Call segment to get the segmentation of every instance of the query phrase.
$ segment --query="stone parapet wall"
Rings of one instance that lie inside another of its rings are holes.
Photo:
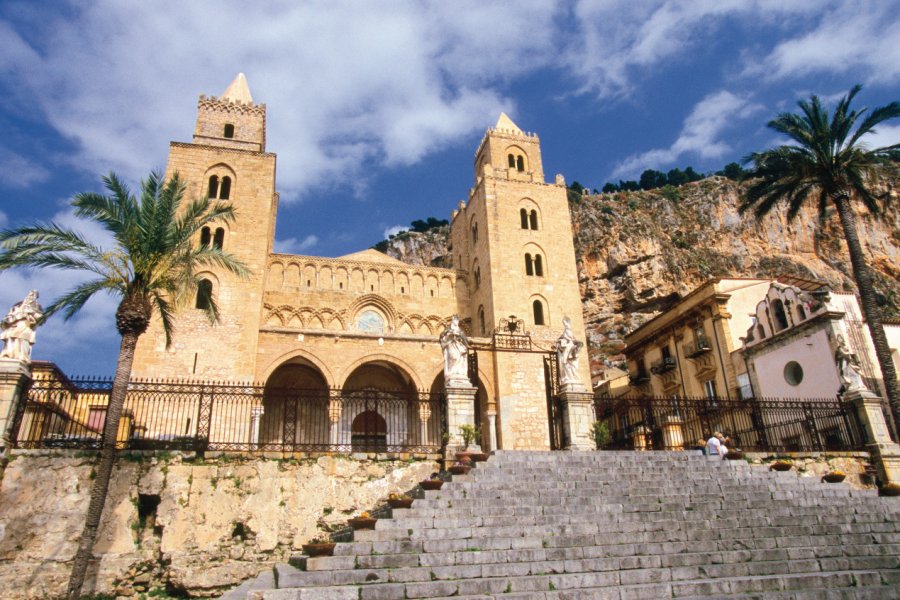
[[[377,507],[390,493],[409,490],[435,470],[435,463],[428,460],[370,460],[363,456],[330,456],[304,460],[273,460],[225,456],[205,460],[188,455],[167,454],[122,456],[115,469],[95,553],[99,557],[89,572],[85,593],[130,595],[162,587],[199,597],[215,595],[287,558],[316,534],[319,520],[340,525],[357,512]],[[5,598],[44,598],[62,595],[81,530],[96,462],[94,454],[34,451],[14,454],[0,480],[0,588]]]

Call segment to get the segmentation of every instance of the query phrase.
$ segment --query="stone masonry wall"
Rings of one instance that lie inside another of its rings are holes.
[[[407,491],[436,469],[434,461],[362,460],[337,455],[305,460],[276,460],[223,457],[203,460],[177,454],[122,457],[114,471],[102,526],[95,549],[99,560],[92,566],[84,592],[128,596],[158,588],[198,597],[215,595],[287,558],[317,533],[319,520],[339,525],[358,512],[376,507],[391,492]],[[32,452],[14,455],[2,475],[0,486],[0,589],[4,598],[48,598],[62,595],[83,524],[96,458],[71,452]]]

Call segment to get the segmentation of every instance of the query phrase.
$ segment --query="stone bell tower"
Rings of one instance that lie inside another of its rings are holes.
[[[232,254],[249,268],[250,277],[242,280],[227,272],[216,269],[200,274],[219,307],[221,322],[212,326],[198,307],[199,297],[176,313],[176,329],[171,348],[166,351],[160,323],[156,319],[138,344],[133,372],[136,377],[214,378],[224,380],[251,380],[254,376],[266,260],[272,249],[278,197],[275,188],[276,155],[265,152],[266,122],[266,105],[254,103],[244,74],[240,72],[220,97],[200,96],[192,143],[171,142],[166,177],[178,174],[187,184],[186,199],[207,195],[233,205],[237,217],[233,223],[219,223],[201,233],[196,243],[215,245]]]
[[[498,437],[502,448],[549,448],[549,437],[544,362],[563,330],[563,317],[570,317],[574,338],[584,344],[585,334],[577,276],[572,229],[564,180],[559,175],[554,183],[545,183],[538,135],[523,132],[506,114],[501,114],[494,128],[487,131],[475,155],[475,185],[470,192],[468,201],[454,215],[451,237],[455,264],[469,274],[472,335],[492,338]],[[525,329],[532,341],[531,351],[513,352],[497,346],[511,325]],[[586,390],[590,387],[590,379],[587,353],[585,344],[580,357],[579,373]]]

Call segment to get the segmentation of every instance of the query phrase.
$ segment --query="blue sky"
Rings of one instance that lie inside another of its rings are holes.
[[[862,82],[859,105],[877,106],[900,98],[900,1],[858,1],[664,0],[383,2],[344,1],[247,3],[235,0],[47,2],[4,0],[0,8],[0,207],[0,226],[11,227],[51,219],[80,228],[101,242],[104,233],[73,219],[66,202],[75,192],[100,189],[100,175],[113,170],[135,184],[150,170],[164,168],[169,140],[191,141],[199,94],[220,95],[238,72],[245,72],[255,101],[268,104],[268,150],[278,154],[277,187],[281,195],[275,246],[282,251],[333,257],[369,247],[397,227],[428,216],[446,218],[473,182],[473,153],[484,132],[505,110],[522,129],[540,134],[547,178],[558,172],[593,189],[609,180],[636,179],[645,168],[687,167],[706,173],[779,141],[764,123],[814,92],[831,101]],[[35,358],[56,361],[70,374],[110,374],[119,344],[113,322],[114,298],[98,297],[68,324],[57,316],[39,330]],[[9,272],[0,274],[0,311],[37,288],[45,304],[79,279],[74,274]],[[900,142],[899,121],[881,129],[870,145]]]

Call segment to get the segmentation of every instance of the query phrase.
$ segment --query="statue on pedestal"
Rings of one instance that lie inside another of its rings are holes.
[[[838,373],[842,384],[842,391],[843,393],[868,389],[862,378],[858,359],[852,352],[843,336],[844,335],[838,334],[837,339],[837,348],[835,352],[835,358],[838,369]]]
[[[43,308],[37,303],[38,293],[35,289],[27,294],[24,300],[15,304],[0,323],[0,340],[5,341],[5,346],[0,354],[0,358],[18,360],[25,363],[31,363],[31,348],[35,341],[35,330],[40,319],[43,315]]]
[[[557,360],[560,382],[561,385],[580,385],[581,383],[578,376],[579,364],[578,354],[583,346],[583,343],[577,340],[571,327],[571,320],[567,317],[563,317],[564,330],[556,344]]]
[[[459,324],[459,317],[454,315],[449,326],[440,334],[439,341],[443,352],[444,366],[444,377],[447,384],[464,381],[469,385],[471,385],[468,379],[468,358],[469,342]]]

